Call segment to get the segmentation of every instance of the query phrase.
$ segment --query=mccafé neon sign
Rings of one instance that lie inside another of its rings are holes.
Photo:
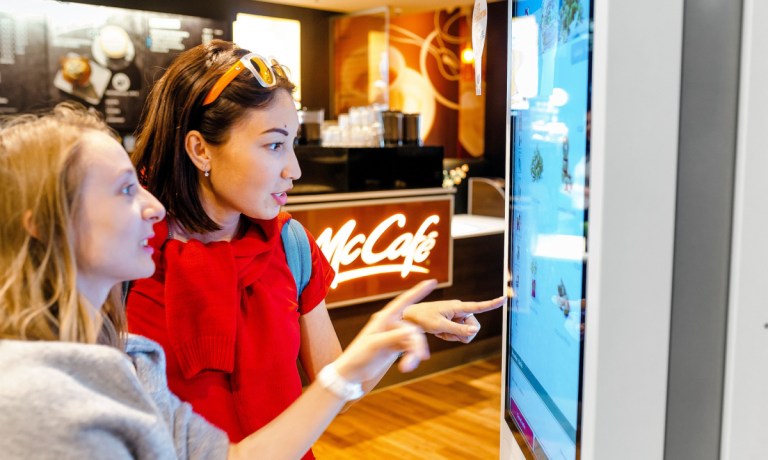
[[[321,205],[314,209],[308,209],[311,204],[287,210],[314,235],[320,248],[337,274],[326,300],[329,306],[338,306],[392,296],[410,287],[420,280],[435,278],[443,287],[452,283],[452,245],[450,233],[450,221],[452,214],[452,196],[438,196],[392,202],[383,200]]]
[[[331,287],[334,288],[346,281],[386,273],[399,273],[404,279],[412,272],[430,274],[429,268],[417,265],[427,260],[439,234],[436,230],[429,231],[429,227],[440,222],[440,218],[436,215],[428,216],[421,224],[416,233],[403,232],[383,248],[380,242],[382,235],[394,225],[403,229],[407,217],[401,212],[385,219],[367,236],[362,233],[352,236],[357,222],[353,220],[346,221],[334,236],[332,228],[327,228],[317,237],[317,242],[337,274]],[[367,266],[356,269],[346,270],[347,266],[352,265],[359,257]],[[386,259],[390,262],[401,262],[379,264]]]

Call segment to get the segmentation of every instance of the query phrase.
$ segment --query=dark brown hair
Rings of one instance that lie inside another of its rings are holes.
[[[249,71],[243,72],[229,84],[212,104],[203,107],[202,102],[213,85],[236,61],[249,52],[228,41],[214,40],[209,43],[197,46],[179,55],[155,84],[145,104],[134,150],[131,157],[143,185],[160,200],[167,210],[167,214],[188,231],[200,234],[221,229],[204,211],[199,195],[199,172],[186,153],[184,140],[190,130],[199,130],[205,141],[213,145],[220,145],[226,142],[233,126],[243,118],[248,110],[262,108],[270,104],[278,90],[293,91],[294,85],[288,80],[278,77],[276,86],[263,89]]]

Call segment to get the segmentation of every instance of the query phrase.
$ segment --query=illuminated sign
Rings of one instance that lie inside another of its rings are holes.
[[[309,230],[337,274],[326,299],[329,307],[340,306],[393,296],[409,288],[419,281],[433,278],[438,280],[439,286],[450,286],[452,282],[452,244],[450,231],[453,203],[453,196],[441,195],[393,200],[366,200],[325,204],[290,206],[286,209]]]

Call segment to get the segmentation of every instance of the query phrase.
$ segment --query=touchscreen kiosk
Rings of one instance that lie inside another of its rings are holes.
[[[507,191],[509,203],[506,255],[509,287],[513,294],[508,301],[503,392],[504,419],[525,457],[533,459],[579,459],[583,355],[585,315],[589,312],[586,296],[586,279],[589,188],[592,6],[589,0],[523,0],[510,3],[510,142]]]

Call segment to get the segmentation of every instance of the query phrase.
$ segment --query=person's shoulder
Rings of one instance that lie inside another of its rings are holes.
[[[167,391],[167,380],[165,375],[166,367],[165,353],[161,345],[150,339],[139,335],[129,334],[126,341],[126,352],[133,364],[137,376],[143,388],[150,393],[155,400],[159,398],[166,398],[165,392]]]
[[[278,225],[278,228],[282,229],[284,225],[288,223],[292,218],[291,214],[285,211],[280,211],[277,217],[276,217]]]
[[[0,399],[9,403],[13,400],[22,405],[31,404],[35,405],[77,400],[87,394],[98,392],[109,386],[111,381],[129,376],[131,372],[131,365],[124,353],[110,346],[63,342],[38,341],[0,340]]]
[[[309,240],[314,243],[315,239],[309,230],[299,221],[295,219],[287,212],[281,211],[276,218],[278,224],[278,228],[282,230],[285,225],[289,223],[289,221],[293,221],[299,225],[299,228],[302,228],[306,234]]]
[[[149,354],[164,353],[161,345],[153,340],[143,336],[135,334],[128,334],[126,338],[126,345],[125,350],[128,355],[145,354]]]
[[[173,448],[163,448],[167,431],[155,405],[137,378],[132,363],[123,351],[113,347],[103,345],[57,342],[0,340],[0,449],[2,458],[128,458],[140,450],[165,453],[154,458],[172,458]]]
[[[8,369],[22,365],[48,367],[60,367],[65,368],[82,364],[97,362],[107,363],[112,362],[121,362],[125,360],[124,354],[119,350],[113,347],[101,345],[54,341],[6,340],[0,340],[0,368]]]
[[[134,334],[128,334],[126,339],[125,352],[130,358],[134,365],[139,371],[151,368],[162,368],[164,372],[165,362],[165,355],[162,346],[156,342],[146,337]]]

